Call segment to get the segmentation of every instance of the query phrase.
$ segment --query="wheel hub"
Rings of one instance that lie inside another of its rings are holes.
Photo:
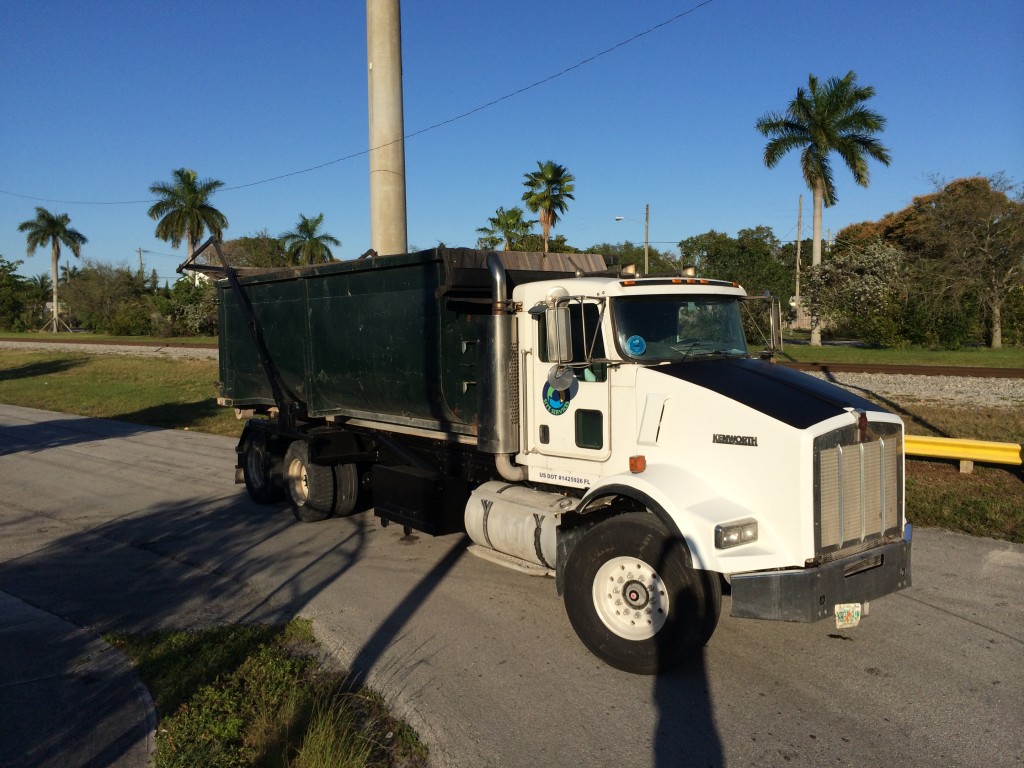
[[[596,613],[605,626],[617,635],[629,640],[639,641],[651,638],[661,630],[668,618],[669,598],[663,582],[654,568],[644,561],[635,558],[617,557],[605,562],[597,571],[594,578],[592,594]]]
[[[631,580],[625,584],[622,593],[625,601],[627,605],[635,610],[641,610],[645,608],[650,601],[650,596],[646,586],[639,581]]]

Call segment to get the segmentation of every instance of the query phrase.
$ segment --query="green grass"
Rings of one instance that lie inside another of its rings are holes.
[[[44,342],[48,341],[64,343],[79,343],[83,344],[100,343],[134,344],[143,343],[158,343],[165,346],[187,346],[216,347],[218,343],[217,337],[166,337],[144,336],[116,336],[102,333],[84,332],[63,332],[56,334],[36,331],[22,332],[0,331],[0,340],[28,340]]]
[[[232,436],[240,435],[242,424],[235,418],[233,410],[216,405],[216,386],[218,367],[216,361],[117,355],[89,355],[85,349],[82,353],[58,353],[2,349],[0,353],[0,402],[28,407],[124,421],[172,429],[185,429]]]
[[[427,764],[427,750],[409,726],[391,716],[381,696],[351,683],[347,675],[324,666],[308,620],[295,620],[284,626],[232,626],[192,632],[159,632],[143,635],[111,635],[105,639],[130,657],[154,701],[159,719],[153,768],[231,767],[274,768],[316,768],[332,766],[355,768],[418,768]]]
[[[920,365],[1013,368],[1024,368],[1024,347],[1008,347],[996,350],[980,347],[974,347],[957,350],[932,350],[920,347],[911,347],[903,349],[891,348],[870,348],[848,345],[835,345],[827,343],[819,347],[802,344],[789,343],[785,339],[782,353],[777,357],[781,361],[831,363],[862,363],[904,365]]]
[[[1001,539],[1017,543],[1024,543],[1024,471],[975,464],[973,472],[966,474],[960,473],[956,462],[943,462],[910,460],[907,465],[906,495],[908,520],[915,525],[937,527],[969,534]]]
[[[916,403],[900,403],[895,406],[891,403],[884,403],[885,407],[899,414],[906,424],[908,434],[1015,443],[1021,443],[1024,438],[1024,409],[1008,407],[963,407],[959,406]]]

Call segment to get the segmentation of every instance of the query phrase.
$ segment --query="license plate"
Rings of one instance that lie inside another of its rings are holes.
[[[844,628],[855,627],[859,624],[862,614],[862,608],[861,603],[847,603],[843,604],[836,604],[835,608],[836,628]]]

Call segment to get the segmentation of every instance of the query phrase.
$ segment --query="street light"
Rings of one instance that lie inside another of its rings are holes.
[[[649,239],[648,235],[649,229],[649,204],[645,204],[645,216],[644,223],[645,227],[644,246],[644,254],[645,258],[644,273],[646,276],[649,272]],[[615,216],[613,220],[618,221],[624,220],[628,217],[620,216]]]

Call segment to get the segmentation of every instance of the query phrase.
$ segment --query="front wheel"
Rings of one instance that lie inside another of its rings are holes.
[[[284,464],[284,478],[287,491],[295,517],[302,522],[317,522],[325,519],[332,514],[335,498],[335,484],[334,473],[331,467],[312,464],[309,459],[308,443],[300,439],[290,444],[285,455]]]
[[[670,669],[705,645],[717,625],[721,604],[721,588],[717,574],[690,568],[685,544],[669,534],[664,525],[651,513],[637,512],[615,516],[595,526],[583,536],[570,553],[565,572],[565,606],[570,623],[588,649],[611,666],[631,673],[652,674]]]

